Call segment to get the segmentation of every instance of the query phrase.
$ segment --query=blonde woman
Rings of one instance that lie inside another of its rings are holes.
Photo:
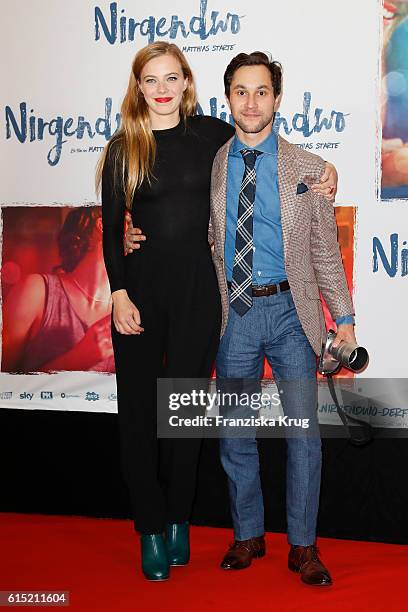
[[[103,237],[105,261],[113,298],[112,338],[115,358],[123,472],[129,489],[135,527],[141,534],[143,572],[149,580],[163,580],[169,576],[169,565],[185,565],[189,559],[188,522],[193,500],[200,439],[156,439],[156,379],[161,376],[176,378],[204,378],[209,376],[218,347],[221,309],[217,282],[207,238],[209,215],[209,187],[212,162],[217,150],[233,133],[233,128],[220,120],[194,115],[197,103],[192,71],[176,45],[156,42],[138,52],[133,62],[128,89],[122,105],[122,127],[109,144],[99,165],[97,178],[102,185]],[[143,250],[124,257],[123,244],[124,217],[126,209],[131,210],[133,224],[142,227],[150,237]]]
[[[98,167],[97,184],[102,186],[103,235],[104,255],[113,298],[113,316],[112,335],[116,368],[122,464],[130,494],[135,528],[141,533],[142,569],[147,579],[166,580],[171,565],[185,565],[189,559],[188,522],[193,500],[200,443],[198,439],[156,439],[156,380],[161,376],[172,378],[207,378],[210,374],[219,343],[221,309],[219,292],[208,241],[210,173],[216,151],[235,133],[231,125],[214,118],[195,115],[197,102],[192,71],[177,45],[160,42],[149,45],[138,52],[133,62],[128,89],[122,105],[122,125],[106,149]],[[123,236],[125,211],[131,211],[133,226],[143,229],[148,238],[142,248],[124,257]]]

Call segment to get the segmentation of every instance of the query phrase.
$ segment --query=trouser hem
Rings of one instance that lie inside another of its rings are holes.
[[[316,535],[315,533],[304,536],[299,536],[290,534],[290,536],[288,533],[288,541],[289,545],[304,546],[310,546],[314,544],[316,540]]]
[[[239,531],[234,528],[234,536],[235,540],[239,540],[240,541],[258,537],[263,536],[265,532],[264,526],[249,527],[244,529],[240,527]]]

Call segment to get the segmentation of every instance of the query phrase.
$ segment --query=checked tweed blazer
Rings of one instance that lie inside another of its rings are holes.
[[[278,141],[278,177],[280,198],[285,267],[297,313],[305,333],[316,354],[321,352],[326,332],[320,296],[321,292],[327,304],[333,319],[354,313],[337,241],[337,228],[332,204],[323,197],[313,193],[310,189],[297,195],[297,185],[304,182],[308,187],[319,181],[324,171],[325,163],[319,156],[302,150],[279,136]],[[222,302],[222,336],[227,325],[229,306],[228,293],[224,261],[224,254],[226,223],[226,199],[228,154],[233,138],[218,150],[213,164],[211,183],[211,215],[209,231],[209,241],[214,244],[213,259],[218,279]]]

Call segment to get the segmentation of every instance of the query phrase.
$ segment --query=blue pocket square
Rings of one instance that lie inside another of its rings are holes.
[[[308,189],[307,185],[303,183],[299,183],[297,186],[297,194],[301,194],[307,192],[308,190]]]

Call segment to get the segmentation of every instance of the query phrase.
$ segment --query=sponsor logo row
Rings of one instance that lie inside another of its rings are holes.
[[[66,399],[85,399],[86,401],[93,402],[101,400],[100,394],[93,391],[88,391],[84,394],[75,394],[62,392],[60,393],[56,393],[52,391],[42,391],[38,394],[29,392],[18,393],[14,395],[21,400],[26,400],[30,401],[35,397],[44,400],[53,400],[57,398]],[[13,397],[13,391],[4,391],[0,393],[0,400],[11,400]],[[118,396],[114,393],[110,393],[106,398],[110,401],[116,401]],[[102,399],[106,399],[103,396]]]

